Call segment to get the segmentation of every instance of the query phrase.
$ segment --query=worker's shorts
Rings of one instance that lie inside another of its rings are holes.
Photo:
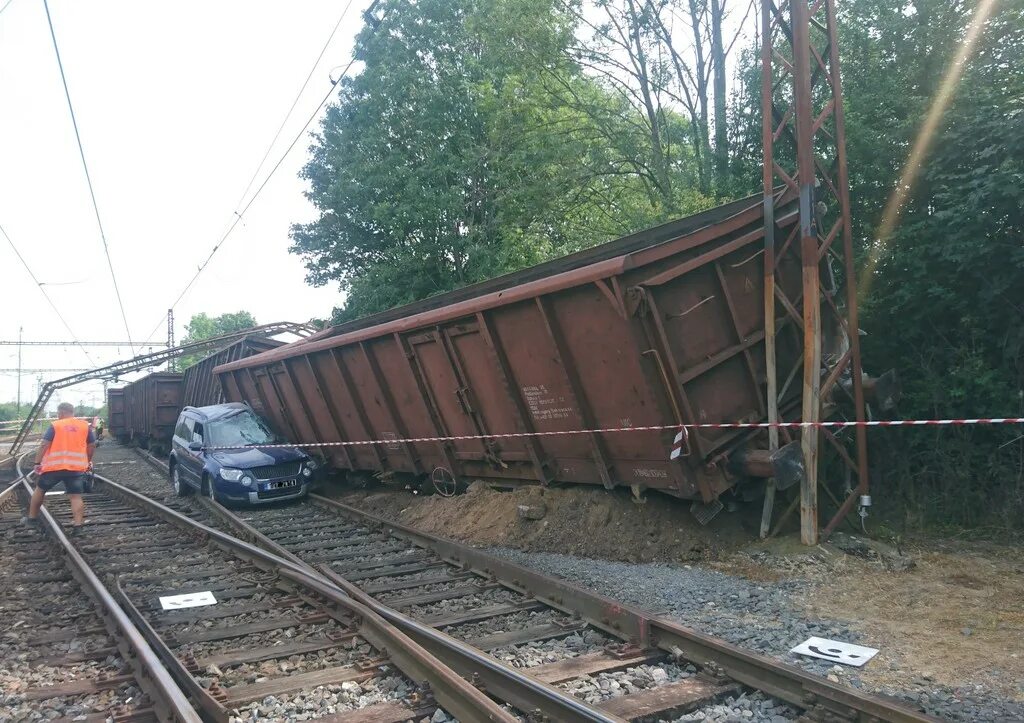
[[[51,472],[43,473],[39,476],[38,487],[45,492],[49,491],[59,483],[63,483],[66,494],[79,495],[84,493],[84,473],[76,471],[64,470],[59,470]]]

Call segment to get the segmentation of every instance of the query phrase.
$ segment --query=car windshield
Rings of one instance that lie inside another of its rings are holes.
[[[251,413],[244,412],[220,421],[214,422],[207,426],[208,443],[213,446],[244,446],[275,443],[276,439],[274,435],[258,417]]]

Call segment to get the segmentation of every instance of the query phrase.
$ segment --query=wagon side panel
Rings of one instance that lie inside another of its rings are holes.
[[[125,407],[124,388],[107,389],[108,425],[108,429],[111,435],[115,437],[123,437],[126,431]]]

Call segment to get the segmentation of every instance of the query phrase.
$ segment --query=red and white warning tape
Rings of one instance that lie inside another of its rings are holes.
[[[674,460],[682,456],[689,456],[689,450],[688,440],[689,434],[687,428],[683,426],[676,435],[673,441],[673,447],[670,454],[670,460]]]
[[[416,443],[555,436],[679,430],[675,437],[671,460],[683,454],[690,430],[711,429],[823,428],[886,427],[913,426],[948,426],[1007,425],[1024,424],[1024,417],[1012,418],[983,418],[961,419],[847,421],[789,422],[707,423],[640,426],[573,430],[505,433],[482,435],[463,435],[342,441],[306,442],[244,445],[248,448],[325,447],[372,445],[394,445],[400,443]],[[238,449],[242,446],[204,446],[205,451]]]

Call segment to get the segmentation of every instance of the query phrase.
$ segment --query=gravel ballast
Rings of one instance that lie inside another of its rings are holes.
[[[861,636],[851,625],[840,621],[811,619],[797,612],[796,596],[808,590],[808,583],[794,579],[769,583],[752,581],[716,571],[685,565],[631,564],[548,553],[529,553],[514,549],[491,547],[486,551],[532,569],[579,584],[584,588],[658,613],[707,634],[718,636],[732,643],[800,667],[808,671],[857,688],[894,696],[921,707],[929,714],[952,721],[997,723],[1024,720],[1024,703],[997,696],[980,685],[953,689],[916,676],[903,690],[885,687],[876,689],[865,686],[855,668],[835,665],[829,662],[791,654],[788,650],[812,636],[863,644]],[[868,666],[897,665],[886,660],[884,648]],[[738,711],[743,720],[763,720],[762,715],[744,716]],[[721,721],[737,715],[734,705]],[[684,717],[679,720],[703,720]]]

